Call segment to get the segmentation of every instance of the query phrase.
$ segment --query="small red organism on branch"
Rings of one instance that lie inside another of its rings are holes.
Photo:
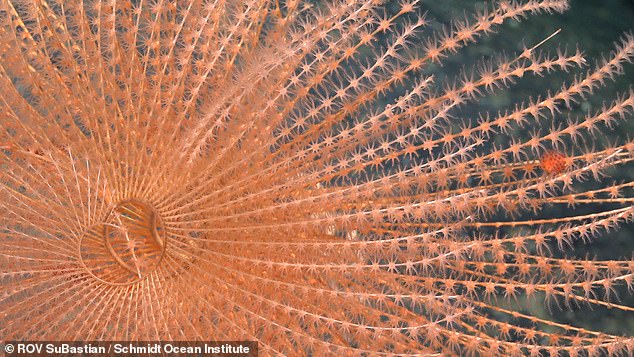
[[[540,165],[544,172],[548,175],[554,175],[559,174],[565,171],[569,166],[569,158],[562,153],[558,151],[551,150],[544,153],[540,159]]]

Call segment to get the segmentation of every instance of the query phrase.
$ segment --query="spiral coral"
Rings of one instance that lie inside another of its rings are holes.
[[[633,182],[609,180],[608,171],[631,163],[634,144],[626,139],[605,146],[596,138],[628,121],[634,104],[634,93],[625,92],[599,111],[576,117],[570,109],[616,76],[634,55],[634,38],[626,34],[612,54],[551,92],[498,112],[473,117],[459,114],[484,98],[512,87],[514,82],[587,66],[581,51],[542,52],[542,42],[528,46],[521,52],[488,60],[453,77],[436,76],[431,70],[496,31],[503,23],[568,9],[564,0],[500,1],[446,27],[433,26],[420,3],[408,0],[386,5],[381,1],[284,2],[260,0],[0,0],[0,227],[0,340],[256,340],[263,355],[321,355],[408,354],[445,355],[632,354],[634,339],[581,328],[521,308],[531,303],[568,308],[610,308],[625,314],[634,309],[615,300],[616,293],[632,289],[632,260],[594,260],[575,256],[569,246],[587,243],[633,218]],[[557,216],[549,207],[577,207]]]

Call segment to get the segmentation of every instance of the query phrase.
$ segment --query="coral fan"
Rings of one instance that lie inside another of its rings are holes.
[[[0,5],[0,278],[0,339],[96,340],[256,340],[262,354],[366,354],[489,355],[633,353],[634,339],[579,327],[522,308],[532,304],[569,309],[609,308],[627,314],[634,309],[616,300],[616,294],[632,290],[633,261],[578,258],[571,247],[594,239],[632,219],[633,182],[606,178],[609,169],[627,166],[633,158],[634,143],[623,137],[608,146],[596,138],[626,123],[634,105],[634,92],[624,93],[598,111],[579,116],[570,109],[611,80],[634,55],[634,37],[625,34],[613,53],[585,71],[586,60],[580,51],[542,52],[557,36],[548,34],[518,53],[486,59],[456,75],[437,76],[439,65],[498,30],[506,22],[567,10],[565,0],[500,1],[442,28],[424,13],[425,7],[412,0],[386,5],[381,0],[308,3],[260,0],[1,0]],[[464,109],[521,81],[578,70],[556,90],[508,107],[506,111],[467,115]],[[550,207],[576,207],[561,214]]]

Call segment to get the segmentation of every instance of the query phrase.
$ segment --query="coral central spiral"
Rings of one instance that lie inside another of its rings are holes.
[[[126,285],[140,281],[152,273],[159,265],[165,253],[165,245],[164,230],[162,221],[151,206],[143,201],[133,199],[121,202],[114,206],[104,221],[89,228],[82,238],[80,245],[80,256],[85,268],[89,273],[105,283],[116,285]]]

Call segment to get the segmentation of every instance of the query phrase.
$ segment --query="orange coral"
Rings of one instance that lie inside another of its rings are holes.
[[[606,179],[609,169],[627,167],[634,159],[631,140],[620,138],[609,146],[596,139],[630,120],[634,91],[624,92],[595,113],[581,114],[570,109],[618,74],[634,56],[634,38],[626,34],[614,52],[588,70],[581,51],[542,52],[543,41],[510,55],[495,55],[458,74],[435,75],[444,62],[497,31],[507,22],[568,9],[566,0],[528,0],[487,2],[488,7],[442,28],[413,0],[385,4],[383,0],[284,1],[252,0],[0,0],[0,313],[0,340],[256,340],[262,355],[478,355],[487,356],[632,354],[633,337],[585,329],[530,310],[533,305],[609,309],[630,314],[634,308],[615,300],[615,293],[633,289],[634,264],[629,259],[595,260],[575,256],[568,246],[586,243],[634,218],[634,182]],[[555,72],[580,71],[553,92],[520,101],[500,112],[465,115],[464,109],[515,84]],[[558,148],[538,160],[534,156],[547,148]],[[547,211],[582,205],[584,210]],[[592,189],[579,183],[594,179]]]

